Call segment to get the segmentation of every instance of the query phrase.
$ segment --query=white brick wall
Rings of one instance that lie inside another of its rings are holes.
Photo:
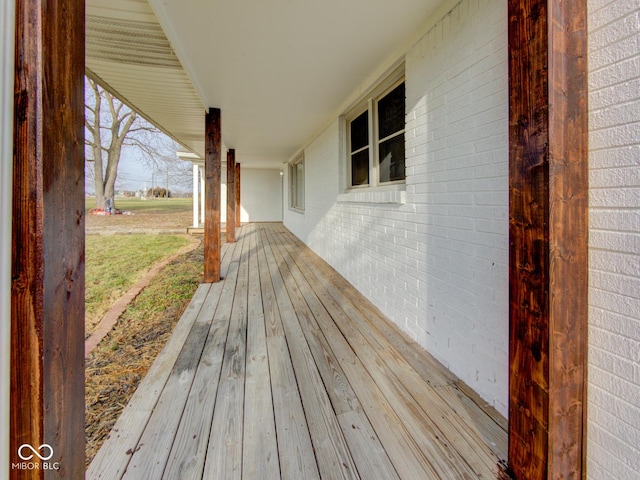
[[[499,0],[465,0],[452,6],[452,10],[406,55],[407,117],[407,192],[368,192],[344,195],[340,190],[343,133],[338,119],[305,150],[306,205],[304,214],[285,209],[285,225],[322,256],[392,319],[506,416],[507,410],[508,372],[508,306],[507,77],[506,4]]]
[[[500,0],[462,0],[406,55],[407,113],[407,192],[341,193],[340,188],[343,133],[338,120],[306,149],[307,206],[304,215],[285,210],[285,223],[394,320],[503,413],[507,413],[508,374],[508,236],[506,5]],[[635,0],[589,0],[590,216],[588,450],[587,473],[590,479],[640,479],[640,4]]]
[[[640,479],[640,20],[640,3],[636,0],[588,0],[589,35],[590,175],[590,247],[588,456],[587,471],[589,479]]]
[[[426,238],[426,315],[416,327],[421,343],[506,416],[508,393],[508,122],[506,7],[505,2],[486,0],[463,0],[407,54],[407,164],[408,168],[407,201],[414,204]]]

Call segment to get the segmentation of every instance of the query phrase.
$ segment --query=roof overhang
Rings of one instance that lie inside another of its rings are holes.
[[[439,5],[442,0],[365,0],[308,2],[285,0],[262,2],[244,0],[232,2],[189,0],[87,0],[87,68],[89,73],[192,152],[204,156],[204,113],[209,107],[221,108],[223,143],[230,148],[235,148],[237,160],[247,166],[279,167],[339,115],[354,95],[375,76],[397,63],[416,34]]]

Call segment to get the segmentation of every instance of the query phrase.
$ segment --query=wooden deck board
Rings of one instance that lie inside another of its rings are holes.
[[[269,377],[269,368],[266,338],[265,316],[261,291],[257,251],[258,247],[257,233],[249,224],[250,258],[249,267],[247,349],[245,391],[244,451],[242,472],[244,480],[280,478],[280,473],[271,388]]]
[[[201,286],[164,349],[87,472],[87,478],[243,479],[292,479],[347,478],[384,479],[495,478],[508,445],[503,419],[493,410],[482,407],[476,395],[467,395],[457,379],[391,324],[346,281],[279,224],[248,224],[238,230],[238,241],[224,248],[221,283]]]
[[[197,370],[173,445],[166,468],[163,475],[163,479],[193,479],[202,478],[216,397],[228,331],[238,271],[238,263],[235,254],[235,243],[229,249],[227,260],[224,265],[226,281],[212,284],[211,288],[216,292],[217,306],[208,313],[213,316],[211,325]]]
[[[86,474],[87,478],[108,480],[112,478],[121,478],[141,437],[148,420],[169,377],[171,370],[198,315],[210,289],[211,284],[202,284],[198,288],[191,302],[181,317],[171,336],[149,370],[111,431],[108,438],[93,460]]]
[[[470,430],[464,427],[464,422],[460,423],[458,413],[442,400],[422,378],[415,372],[401,355],[396,352],[388,342],[352,304],[343,300],[339,305],[347,317],[341,316],[340,325],[347,337],[361,340],[353,344],[368,365],[371,371],[375,372],[377,380],[380,384],[389,386],[387,390],[392,396],[389,400],[394,404],[406,404],[411,410],[410,414],[422,419],[420,426],[421,433],[415,433],[414,437],[418,439],[425,432],[430,439],[435,438],[440,441],[433,443],[423,437],[423,447],[431,450],[428,458],[446,459],[450,457],[455,468],[468,463],[471,470],[461,469],[457,473],[462,476],[468,475],[473,476],[478,473],[486,477],[495,474],[491,471],[496,467],[497,459],[492,459],[490,450],[482,443],[477,443]],[[334,301],[344,298],[339,290],[330,284],[328,290]],[[452,471],[454,467],[443,462],[438,470],[441,475],[445,472]],[[468,452],[464,458],[454,458],[460,450]],[[422,409],[422,413],[415,414],[417,405]],[[482,447],[487,448],[487,452],[476,453]],[[425,396],[424,391],[431,391],[431,395]],[[338,303],[332,302],[335,308]],[[321,280],[316,276],[315,281]],[[303,255],[297,255],[298,259]]]
[[[265,252],[282,320],[290,351],[298,385],[305,409],[310,434],[322,478],[342,478],[346,479],[359,478],[329,398],[315,362],[298,321],[298,313],[291,300],[297,293],[286,271],[280,270],[286,267],[277,261],[269,243],[265,241]]]
[[[265,252],[261,246],[258,251],[261,285],[267,332],[267,343],[277,437],[281,474],[284,479],[319,479],[320,477],[302,404],[276,299],[276,295],[271,277]],[[262,235],[257,233],[261,244],[263,243]]]
[[[236,251],[240,250],[237,269],[237,278],[233,294],[229,294],[233,301],[221,372],[216,397],[216,402],[209,439],[203,478],[226,480],[240,479],[242,471],[242,435],[243,429],[246,333],[248,269],[248,243],[244,237],[236,242]]]

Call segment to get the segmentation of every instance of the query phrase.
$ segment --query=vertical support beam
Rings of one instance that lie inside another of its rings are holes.
[[[226,183],[227,195],[226,222],[226,240],[228,243],[232,243],[236,241],[235,231],[236,227],[236,212],[235,208],[236,202],[236,192],[235,175],[236,171],[235,160],[235,150],[230,148],[227,154],[227,185]]]
[[[193,194],[192,198],[193,204],[193,227],[198,229],[199,223],[199,170],[199,166],[195,163],[193,163]]]
[[[585,439],[588,269],[587,261],[588,205],[587,57],[586,0],[551,2],[547,0],[508,0],[509,26],[510,168],[510,342],[509,467],[517,479],[580,478],[584,476]]]
[[[241,167],[240,163],[236,163],[236,170],[235,181],[236,179],[235,188],[235,203],[236,223],[236,227],[240,227],[241,223],[241,200],[240,202],[241,196]]]
[[[205,193],[204,252],[204,283],[212,283],[220,281],[221,228],[220,230],[221,211],[221,113],[219,109],[211,108],[205,118]]]
[[[37,449],[44,444],[50,445],[53,455],[46,462],[60,470],[45,469],[38,457],[30,459],[41,468],[28,471],[11,469],[11,478],[78,479],[84,476],[84,184],[84,2],[73,0],[46,2],[39,0],[17,0],[16,5],[13,168],[11,339],[11,434],[10,453],[12,463],[21,462],[17,455],[19,446],[26,443]]]

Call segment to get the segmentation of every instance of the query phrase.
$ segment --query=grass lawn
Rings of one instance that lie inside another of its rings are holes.
[[[98,234],[106,232],[119,233],[144,233],[143,230],[161,230],[173,232],[180,230],[186,233],[186,228],[192,225],[193,200],[189,198],[165,198],[145,200],[137,198],[128,198],[118,197],[115,202],[116,208],[126,213],[125,215],[114,215],[108,216],[86,214],[86,234]],[[87,212],[95,206],[95,201],[93,197],[86,197],[85,206]]]
[[[86,418],[87,462],[93,457],[168,337],[202,279],[204,259],[203,248],[201,243],[196,249],[179,257],[164,268],[127,307],[112,330],[89,355],[86,360],[85,402],[87,407]],[[165,232],[185,232],[192,220],[192,200],[188,198],[154,199],[144,201],[136,198],[116,198],[116,208],[132,214],[107,216],[86,215],[86,263],[85,320],[87,336],[94,330],[96,325],[112,305],[156,264],[190,243],[191,239],[185,235]],[[95,205],[93,198],[86,198],[87,211]]]
[[[204,257],[202,243],[198,248],[176,259],[163,269],[126,309],[114,328],[90,354],[86,362],[86,439],[87,465],[104,441],[124,407],[127,403],[158,353],[168,338],[202,279]]]
[[[137,234],[133,235],[111,235],[107,236],[91,235],[86,237],[86,266],[85,321],[87,336],[91,333],[96,325],[115,301],[137,282],[154,264],[171,255],[181,248],[189,244],[189,240],[186,236],[178,235],[154,235]]]
[[[129,212],[138,213],[144,212],[147,213],[167,213],[188,212],[192,211],[192,198],[162,198],[143,200],[139,198],[120,197],[116,197],[115,204],[117,209]],[[86,197],[86,210],[95,207],[95,201],[93,197]]]

